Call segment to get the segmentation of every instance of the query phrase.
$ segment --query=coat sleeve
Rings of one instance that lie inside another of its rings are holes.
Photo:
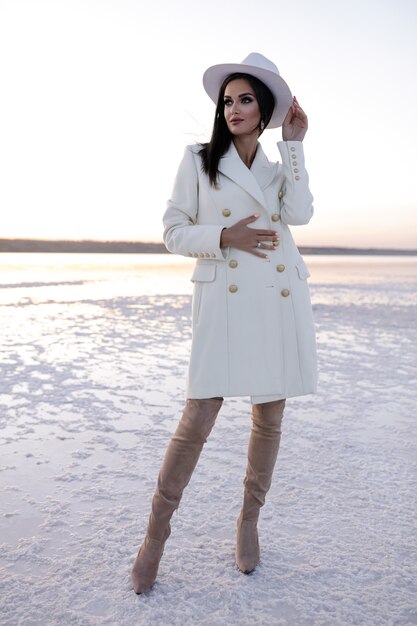
[[[165,245],[170,252],[190,257],[210,258],[224,260],[228,254],[220,248],[220,236],[224,226],[215,224],[202,225],[198,223],[198,201],[199,173],[197,168],[196,157],[192,150],[192,146],[187,146],[178,170],[171,197],[168,201],[167,208],[163,217],[164,231],[163,237]]]
[[[281,219],[285,224],[292,225],[300,225],[307,224],[310,220],[314,211],[312,203],[313,197],[309,189],[309,180],[305,165],[303,146],[302,142],[296,141],[282,141],[277,144],[282,158],[282,166],[284,179],[283,198],[281,206]]]

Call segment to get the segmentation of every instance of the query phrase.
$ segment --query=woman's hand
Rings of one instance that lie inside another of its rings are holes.
[[[231,227],[222,230],[220,242],[220,247],[232,247],[252,254],[261,258],[268,258],[268,255],[261,252],[261,250],[275,250],[279,243],[279,237],[276,231],[262,229],[248,228],[248,224],[252,223],[259,218],[259,214],[255,214],[239,221]]]
[[[293,98],[293,102],[284,120],[282,130],[282,136],[284,141],[302,141],[304,138],[308,129],[308,119],[306,115],[299,105],[295,95]]]

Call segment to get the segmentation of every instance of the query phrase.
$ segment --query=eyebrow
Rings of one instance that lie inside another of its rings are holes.
[[[238,94],[239,99],[240,98],[245,96],[249,96],[247,95],[254,97],[254,94],[250,92],[244,92],[246,93]],[[224,98],[231,98],[231,96],[226,94],[225,93]]]

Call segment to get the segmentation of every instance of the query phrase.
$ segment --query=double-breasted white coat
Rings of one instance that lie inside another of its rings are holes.
[[[278,142],[282,163],[270,163],[259,144],[250,170],[241,160],[233,143],[219,162],[218,184],[215,189],[202,169],[199,145],[187,146],[164,217],[164,242],[170,252],[198,259],[191,279],[194,283],[192,314],[192,344],[188,375],[187,398],[204,398],[224,396],[251,396],[253,403],[313,393],[316,388],[316,356],[314,324],[307,280],[309,272],[294,242],[288,226],[307,224],[313,214],[312,197],[309,188],[302,143],[294,141]],[[234,248],[220,248],[221,230],[255,213],[260,217],[248,227],[277,230],[280,242],[275,251],[269,251],[267,260]]]

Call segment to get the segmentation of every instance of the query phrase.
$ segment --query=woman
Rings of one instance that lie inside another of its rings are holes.
[[[146,592],[154,583],[165,542],[170,533],[170,520],[190,479],[225,396],[251,396],[252,421],[242,507],[237,523],[236,564],[246,575],[254,570],[260,559],[257,525],[260,510],[270,486],[280,441],[282,417],[286,398],[315,392],[316,382],[315,340],[312,313],[306,280],[309,274],[287,226],[308,223],[313,213],[312,201],[301,143],[307,131],[307,118],[273,63],[260,54],[252,53],[239,64],[223,64],[210,67],[204,74],[203,83],[208,94],[217,105],[212,137],[209,143],[186,147],[164,218],[164,241],[169,251],[198,259],[192,278],[194,285],[192,320],[193,336],[187,388],[187,400],[182,417],[168,447],[157,482],[146,536],[133,566],[132,583],[136,593]],[[283,164],[268,162],[257,139],[265,129],[282,126],[283,141],[278,143]]]

